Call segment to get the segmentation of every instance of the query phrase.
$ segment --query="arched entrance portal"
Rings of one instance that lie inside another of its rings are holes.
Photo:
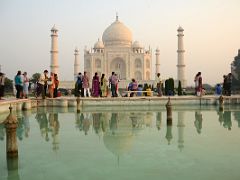
[[[110,71],[112,72],[114,71],[117,75],[119,79],[126,79],[126,65],[125,61],[121,58],[118,57],[118,58],[113,59],[110,65]]]

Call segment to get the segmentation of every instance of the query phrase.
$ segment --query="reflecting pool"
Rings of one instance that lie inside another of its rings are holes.
[[[172,115],[172,121],[167,121],[165,107],[130,108],[124,107],[111,107],[103,109],[94,108],[84,110],[77,114],[74,109],[40,108],[29,111],[17,112],[16,115],[19,122],[17,133],[19,155],[18,159],[6,159],[6,132],[3,124],[0,124],[0,180],[5,180],[9,179],[18,180],[61,180],[74,180],[78,179],[85,180],[123,180],[134,179],[193,180],[206,180],[210,179],[223,180],[240,180],[240,107],[232,106],[225,107],[223,111],[219,111],[216,107],[208,106],[206,107],[193,106],[189,107],[174,107]]]

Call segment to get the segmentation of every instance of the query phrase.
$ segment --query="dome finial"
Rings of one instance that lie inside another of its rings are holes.
[[[116,12],[116,21],[118,21],[118,12]]]

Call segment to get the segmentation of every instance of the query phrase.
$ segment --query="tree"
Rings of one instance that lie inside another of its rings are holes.
[[[174,79],[172,78],[170,78],[166,80],[165,83],[165,95],[167,95],[171,96],[175,94],[174,89]]]
[[[178,94],[179,96],[183,95],[183,91],[181,85],[181,81],[179,80],[178,84],[178,88],[177,91],[178,89]]]
[[[232,65],[232,69],[231,69],[233,77],[233,81],[232,84],[233,82],[232,86],[233,84],[233,89],[237,89],[239,88],[240,80],[240,48],[238,51],[238,55],[234,57],[234,60],[231,65]]]
[[[5,80],[5,92],[13,92],[13,80],[10,79],[6,77]]]
[[[40,73],[36,73],[32,75],[31,80],[32,83],[36,83],[39,79],[41,75]]]

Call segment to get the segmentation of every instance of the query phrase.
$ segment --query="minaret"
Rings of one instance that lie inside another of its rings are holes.
[[[51,72],[58,74],[59,67],[58,62],[58,33],[57,35],[58,30],[56,29],[55,24],[51,30],[51,36],[52,40],[51,45],[51,52],[50,50],[51,56],[51,62],[50,66]]]
[[[183,33],[184,30],[180,25],[178,29],[177,28],[178,34],[178,51],[177,49],[178,56],[177,73],[177,80],[180,80],[181,82],[182,87],[185,88],[186,86],[185,72],[184,55],[185,50],[184,49],[183,42],[183,38],[184,34]]]
[[[75,81],[78,74],[80,71],[80,63],[79,56],[79,52],[78,48],[75,48],[75,52],[74,50],[75,54],[74,52],[75,59],[74,64],[74,79]]]
[[[156,54],[156,69],[155,78],[156,78],[158,73],[160,73],[160,51],[158,47],[156,50],[155,56]]]

